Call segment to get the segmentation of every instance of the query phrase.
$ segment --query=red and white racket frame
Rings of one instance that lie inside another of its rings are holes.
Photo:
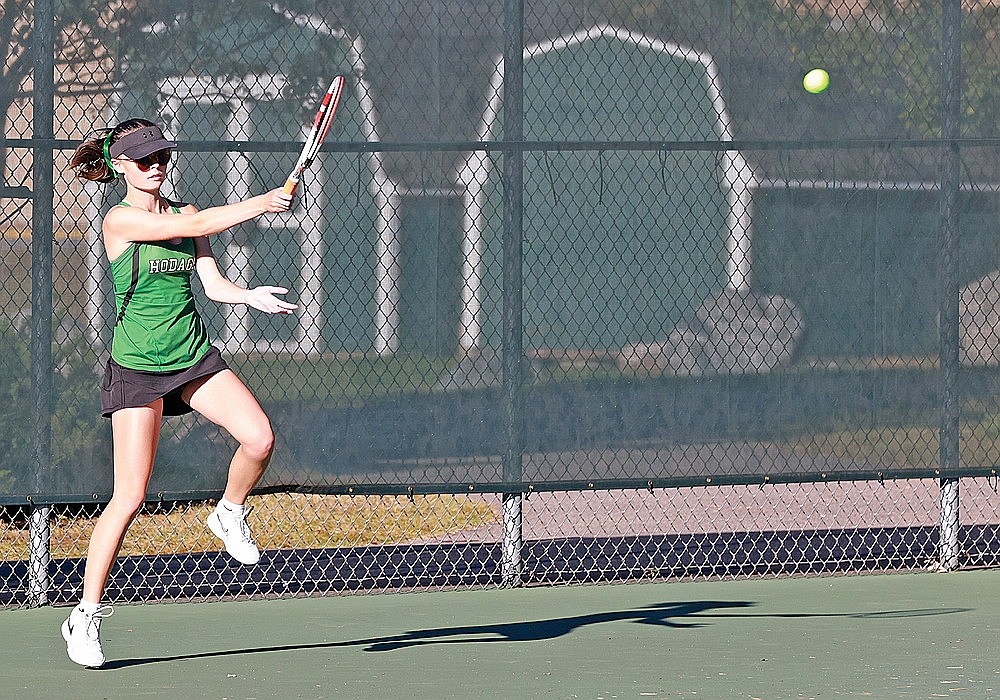
[[[321,102],[302,150],[282,189],[289,194],[294,194],[303,173],[311,164],[318,153],[328,133],[339,104],[344,89],[345,81],[344,76],[337,76],[332,82]]]

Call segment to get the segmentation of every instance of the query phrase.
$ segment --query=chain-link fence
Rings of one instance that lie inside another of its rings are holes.
[[[995,482],[1000,452],[1000,219],[998,2],[813,0],[375,2],[103,3],[8,0],[0,20],[11,32],[0,83],[1,302],[10,321],[0,328],[0,605],[33,605],[77,599],[90,524],[112,491],[110,428],[99,415],[99,378],[108,350],[115,305],[101,233],[101,218],[124,196],[121,185],[80,184],[68,169],[70,154],[87,133],[137,115],[153,119],[180,145],[163,191],[202,208],[237,200],[280,184],[294,161],[320,91],[339,73],[348,85],[332,131],[290,214],[265,217],[212,238],[221,269],[238,285],[283,284],[300,310],[286,318],[200,301],[216,344],[266,407],[279,441],[250,520],[267,553],[256,569],[231,568],[204,526],[208,502],[220,495],[234,442],[197,415],[165,421],[148,503],[130,531],[107,595],[112,602],[450,586],[992,565],[1000,550]],[[828,71],[830,87],[806,90],[802,78],[813,67]]]

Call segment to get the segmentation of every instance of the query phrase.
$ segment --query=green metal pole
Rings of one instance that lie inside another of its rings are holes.
[[[957,261],[959,239],[958,216],[958,197],[960,181],[960,149],[958,141],[961,131],[961,39],[962,17],[961,0],[942,0],[942,103],[941,108],[942,136],[946,141],[941,170],[939,292],[941,389],[942,393],[940,425],[940,461],[943,472],[954,471],[959,467],[959,429],[961,401],[959,383],[959,293]],[[959,479],[945,478],[940,481],[940,536],[939,567],[943,570],[955,570],[960,564]]]
[[[503,138],[506,147],[503,160],[503,181],[505,185],[503,197],[502,330],[503,377],[502,383],[505,411],[505,450],[503,456],[503,476],[505,482],[521,482],[523,466],[523,390],[522,363],[523,353],[522,296],[523,152],[520,147],[524,139],[523,116],[523,0],[505,0],[504,5]],[[522,494],[510,493],[503,496],[502,582],[506,586],[519,586],[522,582]]]
[[[33,11],[33,152],[32,166],[33,196],[31,247],[31,373],[34,491],[39,494],[45,490],[51,457],[51,426],[53,361],[52,352],[53,182],[54,140],[54,0],[35,0]],[[47,604],[49,584],[48,570],[51,556],[49,549],[49,520],[51,508],[37,505],[32,513],[29,558],[28,604],[35,607]]]

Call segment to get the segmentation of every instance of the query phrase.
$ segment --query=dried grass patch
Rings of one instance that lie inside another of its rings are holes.
[[[259,545],[266,549],[313,548],[396,544],[448,535],[478,527],[496,520],[494,509],[486,501],[459,495],[431,495],[412,498],[384,496],[334,496],[285,493],[252,497],[248,521]],[[164,507],[138,516],[126,535],[120,555],[131,556],[220,550],[219,542],[204,524],[213,506],[207,502]],[[50,548],[54,558],[81,557],[85,555],[94,520],[73,508],[61,510],[52,523]],[[0,560],[23,560],[28,558],[29,536],[26,527],[0,524]]]

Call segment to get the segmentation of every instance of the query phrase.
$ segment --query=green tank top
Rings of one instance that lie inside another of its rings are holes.
[[[137,370],[162,372],[180,370],[196,364],[210,350],[210,342],[206,327],[196,309],[191,283],[191,274],[195,266],[195,241],[190,238],[182,238],[176,243],[168,241],[134,242],[110,264],[115,290],[116,314],[111,353],[112,359],[123,367]],[[179,213],[179,209],[172,207],[173,213]]]

